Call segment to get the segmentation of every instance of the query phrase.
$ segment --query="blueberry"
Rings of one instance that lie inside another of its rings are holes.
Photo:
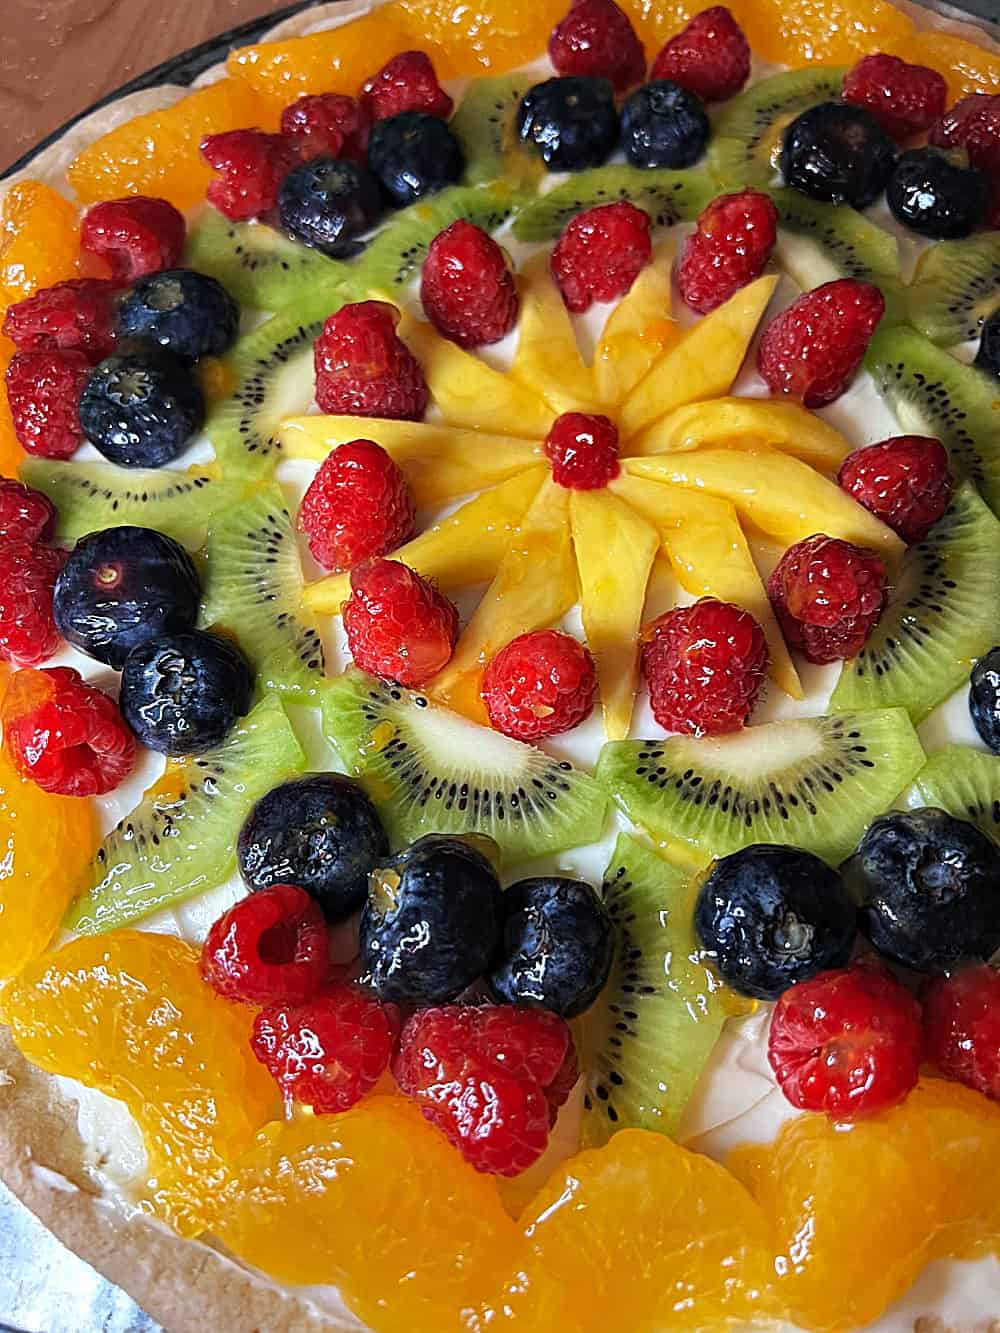
[[[377,122],[370,133],[368,150],[369,167],[390,200],[397,206],[409,205],[459,180],[465,168],[464,156],[460,144],[446,123],[438,117],[418,112],[406,112]]]
[[[980,343],[975,363],[979,368],[988,373],[1000,378],[1000,309],[992,313],[985,321],[982,328]]]
[[[132,526],[121,526],[88,534],[78,542],[55,582],[54,619],[62,635],[71,644],[97,660],[119,669],[132,649],[150,637],[192,629],[197,619],[201,592],[197,570],[186,550],[171,538],[155,530]]]
[[[176,458],[202,427],[205,411],[203,394],[191,370],[171,355],[151,348],[114,355],[97,364],[85,384],[79,406],[80,423],[85,435],[109,461],[125,467],[160,467]]]
[[[785,182],[806,195],[833,203],[847,203],[860,210],[872,203],[885,187],[895,163],[895,146],[870,113],[862,108],[828,101],[808,109],[792,121],[785,132],[780,165]]]
[[[897,221],[920,235],[932,238],[959,238],[968,236],[985,217],[990,195],[990,182],[986,172],[956,164],[943,154],[931,148],[921,148],[902,153],[888,182],[886,194],[888,206]]]
[[[550,171],[575,171],[602,165],[613,151],[618,138],[619,124],[612,84],[604,79],[581,77],[552,78],[531,87],[522,98],[517,112],[516,125],[519,138],[537,151]]]
[[[906,813],[892,812],[873,821],[854,856],[843,867],[848,886],[859,905],[859,927],[878,951],[892,959],[919,972],[936,973],[947,971],[964,959],[987,959],[1000,944],[1000,849],[975,826],[931,806]]]
[[[236,338],[239,321],[239,307],[223,286],[211,277],[185,268],[158,272],[141,277],[124,297],[118,311],[117,328],[120,337],[130,338],[159,347],[183,361],[192,362],[204,356],[219,356],[231,347]]]
[[[340,922],[362,908],[366,900],[369,873],[389,852],[388,840],[373,803],[357,781],[339,774],[319,773],[292,780],[276,788],[259,800],[244,823],[238,839],[238,859],[243,880],[254,891],[289,882],[305,890],[322,908],[329,922]]]
[[[976,663],[970,675],[969,707],[972,721],[981,739],[995,754],[1000,754],[1000,645],[993,648]]]
[[[757,844],[718,860],[701,885],[695,908],[695,927],[723,979],[739,993],[765,999],[776,999],[786,988],[823,970],[844,965],[849,959],[856,932],[856,913],[838,874],[813,854],[795,847]]]
[[[432,834],[418,840],[398,856],[374,869],[360,927],[360,958],[365,977],[384,1001],[431,1006],[453,999],[492,967],[500,936],[502,893],[494,867],[484,854],[460,837]]]
[[[559,876],[524,879],[508,888],[503,897],[503,923],[499,962],[487,980],[495,997],[506,1002],[547,1008],[568,1019],[588,1010],[606,983],[612,962],[614,941],[611,919],[597,892],[585,882]]]
[[[642,168],[683,168],[691,165],[703,155],[710,132],[710,124],[703,105],[698,97],[667,79],[649,83],[635,90],[625,102],[622,112],[622,145],[626,158],[632,165]]]
[[[375,225],[382,215],[382,201],[377,181],[367,170],[349,161],[320,156],[296,168],[285,178],[278,196],[278,210],[281,226],[293,238],[332,257],[347,257],[357,252],[357,238]]]

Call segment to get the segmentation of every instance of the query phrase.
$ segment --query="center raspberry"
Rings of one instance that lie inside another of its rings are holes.
[[[613,422],[605,416],[579,413],[566,413],[556,419],[545,441],[545,453],[552,463],[553,481],[569,489],[589,490],[602,488],[619,475],[618,448],[618,431]]]

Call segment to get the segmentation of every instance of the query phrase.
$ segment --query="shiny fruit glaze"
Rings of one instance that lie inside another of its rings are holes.
[[[440,78],[504,72],[543,55],[552,29],[568,8],[567,0],[476,0],[470,4],[456,4],[454,0],[395,0],[390,9],[401,16],[409,29],[423,35],[431,44],[432,59],[436,47],[443,57],[434,61]]]

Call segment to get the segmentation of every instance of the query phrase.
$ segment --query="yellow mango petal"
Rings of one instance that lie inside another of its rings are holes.
[[[527,264],[519,283],[520,305],[517,348],[511,369],[513,377],[530,390],[542,397],[554,413],[599,411],[600,407],[592,373],[583,361],[573,324],[561,295],[550,274],[548,254],[540,254]]]
[[[655,362],[681,335],[681,327],[672,317],[671,266],[675,247],[671,240],[656,248],[652,262],[643,269],[630,290],[609,315],[596,348],[593,365],[594,382],[601,400],[608,406],[616,406],[623,402]]]

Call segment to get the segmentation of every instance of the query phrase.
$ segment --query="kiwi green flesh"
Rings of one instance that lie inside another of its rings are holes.
[[[953,816],[973,823],[994,840],[1000,841],[1000,757],[957,744],[949,744],[932,754],[900,801],[901,806],[912,809],[930,806],[943,809]]]
[[[862,652],[844,665],[829,705],[835,711],[874,708],[905,708],[917,723],[966,681],[973,662],[996,642],[998,595],[1000,587],[1000,523],[968,483],[957,492],[948,511],[921,542],[908,547],[883,614]]]
[[[542,166],[538,159],[523,150],[515,132],[516,112],[524,94],[535,80],[525,73],[474,79],[449,124],[462,146],[466,167],[463,179],[466,185],[482,185],[504,178],[519,186],[535,185],[542,176]]]
[[[1000,232],[990,232],[964,240],[940,242],[927,248],[921,257],[907,293],[909,320],[931,342],[947,347],[980,337],[983,322],[1000,306]]]
[[[175,765],[177,780],[159,795],[155,785],[103,840],[90,867],[88,883],[66,917],[65,928],[92,935],[134,924],[162,909],[176,905],[224,882],[236,868],[236,842],[240,829],[254,802],[282,781],[305,768],[305,757],[277,695],[266,695],[220,746]]]
[[[602,836],[608,801],[592,778],[534,748],[486,730],[437,705],[422,694],[376,680],[352,669],[326,686],[322,701],[324,731],[347,771],[359,778],[378,808],[392,843],[400,847],[425,833],[481,833],[494,839],[507,861],[521,861],[593,842]]]
[[[788,844],[803,848],[836,865],[854,850],[869,821],[886,808],[922,766],[924,754],[910,720],[902,708],[876,712],[849,713],[768,723],[725,736],[696,738],[677,736],[659,740],[612,742],[603,746],[595,777],[632,820],[655,836],[687,843],[708,857],[725,855],[755,843]]]
[[[705,174],[694,170],[643,169],[624,165],[613,165],[579,172],[547,193],[527,204],[515,219],[512,230],[516,239],[527,243],[551,240],[559,236],[566,224],[578,213],[593,206],[626,200],[647,212],[655,226],[667,226],[696,217],[718,191]]]
[[[317,624],[302,602],[303,580],[295,530],[279,488],[271,485],[219,515],[210,527],[203,590],[202,625],[225,632],[237,640],[258,673],[258,688],[278,691],[291,702],[308,703],[314,700],[323,678],[324,656]]]
[[[728,1015],[725,988],[697,961],[698,947],[692,924],[693,886],[684,874],[628,834],[620,834],[604,879],[603,896],[615,930],[615,956],[606,990],[579,1023],[579,1047],[585,1082],[581,1135],[583,1148],[601,1146],[618,1130],[636,1128],[673,1135]]]

